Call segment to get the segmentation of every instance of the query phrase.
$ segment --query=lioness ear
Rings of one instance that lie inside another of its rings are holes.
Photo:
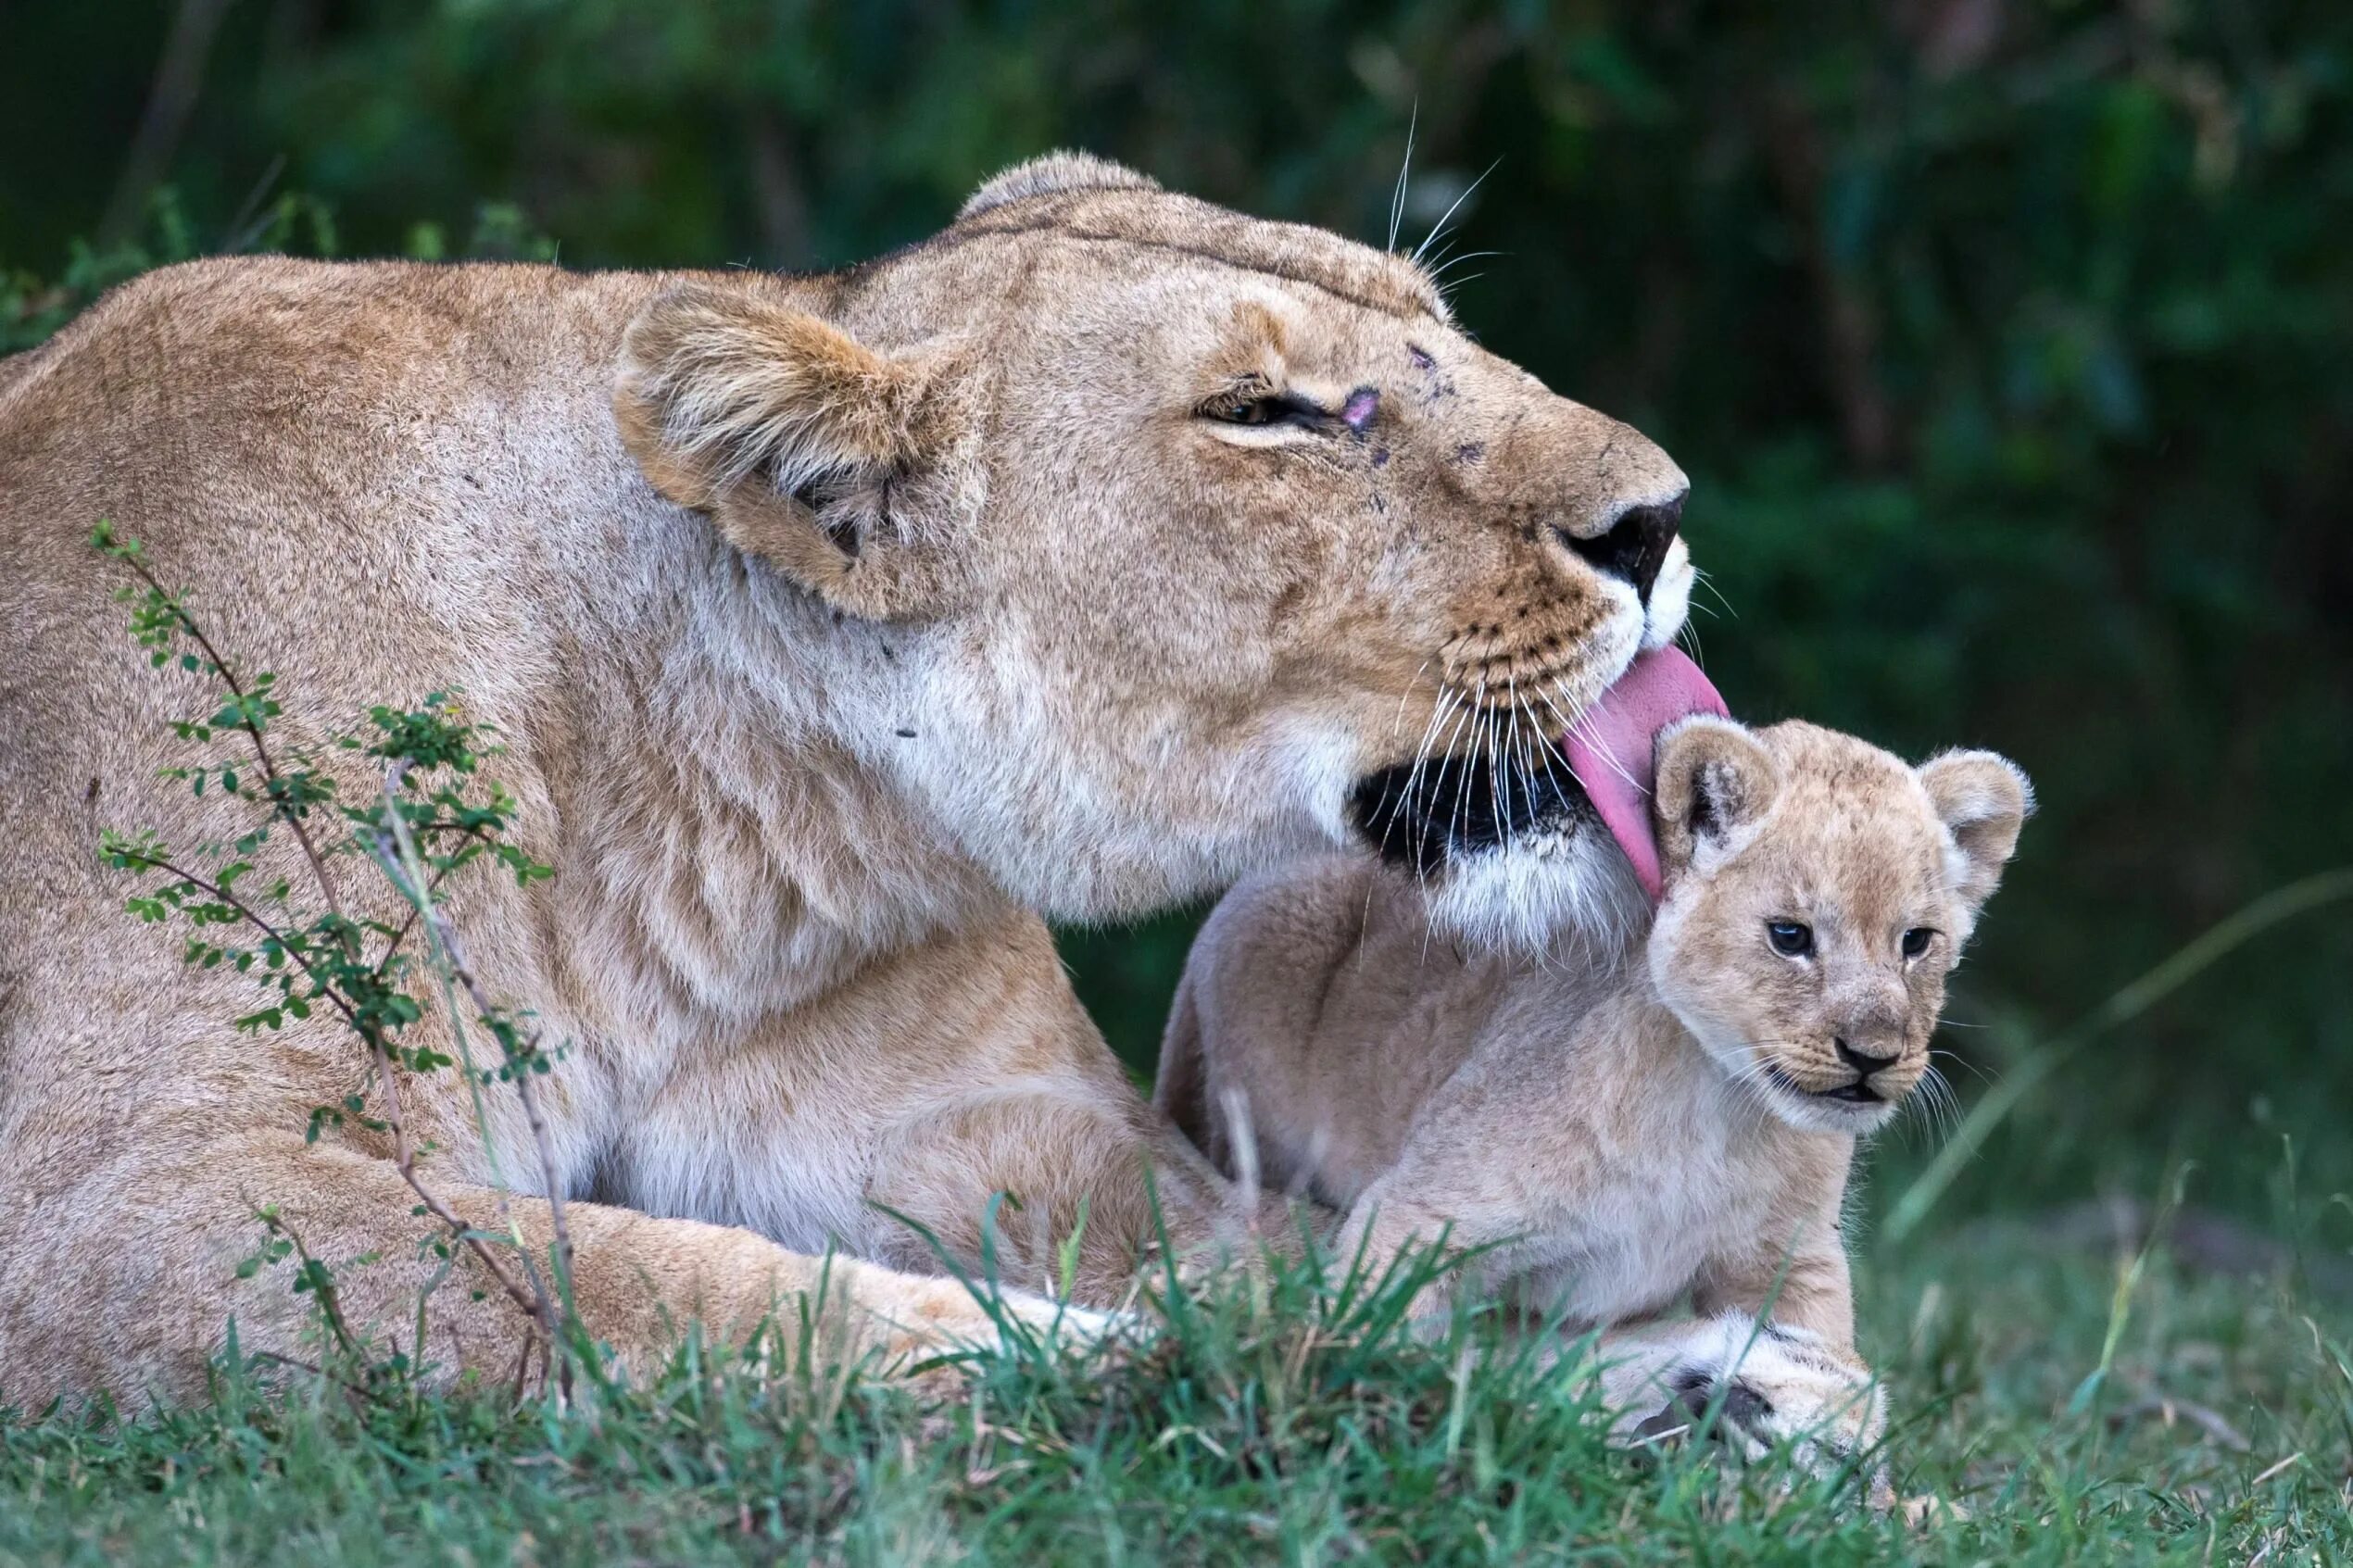
[[[1990,751],[1950,751],[1933,758],[1917,771],[1938,814],[1954,838],[1952,878],[1955,888],[1973,915],[1995,889],[2003,869],[2014,851],[2024,820],[2034,809],[2032,785],[2023,771],[2008,759]]]
[[[1652,805],[1663,871],[1669,876],[1689,866],[1703,847],[1721,844],[1741,829],[1758,821],[1770,808],[1780,790],[1779,768],[1770,754],[1751,731],[1730,720],[1697,713],[1663,730],[1655,741],[1656,778]]]
[[[612,401],[623,442],[656,490],[678,505],[709,511],[728,541],[772,564],[841,609],[872,619],[905,618],[934,609],[941,583],[908,518],[894,515],[893,502],[924,456],[916,420],[926,380],[921,363],[878,355],[828,322],[745,292],[707,284],[681,286],[654,299],[630,325],[623,342]]]

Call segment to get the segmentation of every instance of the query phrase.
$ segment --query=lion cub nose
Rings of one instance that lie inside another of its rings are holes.
[[[1869,1043],[1859,1047],[1842,1037],[1834,1037],[1833,1045],[1842,1061],[1856,1070],[1863,1078],[1867,1079],[1876,1073],[1894,1065],[1901,1056],[1901,1046]]]
[[[1625,505],[1599,534],[1581,538],[1564,529],[1555,529],[1556,537],[1569,549],[1602,572],[1625,580],[1633,586],[1641,602],[1646,603],[1678,531],[1688,486],[1663,502]]]

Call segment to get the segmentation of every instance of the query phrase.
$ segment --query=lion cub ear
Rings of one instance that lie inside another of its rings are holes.
[[[1999,754],[1982,750],[1944,752],[1920,766],[1917,773],[1939,816],[1954,838],[1951,876],[1955,890],[1973,915],[1996,888],[2004,867],[2014,852],[2025,818],[2034,809],[2032,785],[2021,769]]]
[[[729,542],[773,565],[837,608],[868,619],[903,619],[936,611],[943,584],[936,559],[920,546],[920,520],[901,515],[909,483],[925,457],[917,421],[928,379],[923,362],[879,355],[824,320],[749,292],[694,283],[666,292],[645,307],[624,333],[612,397],[623,443],[657,491],[679,505],[709,512]]]
[[[1770,753],[1750,730],[1728,719],[1695,714],[1663,730],[1655,741],[1656,775],[1652,806],[1663,872],[1669,877],[1690,866],[1704,847],[1719,847],[1768,812],[1780,789],[1780,771]]]

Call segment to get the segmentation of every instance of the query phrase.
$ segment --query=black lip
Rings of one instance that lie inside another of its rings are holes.
[[[1365,776],[1352,790],[1348,813],[1356,831],[1389,863],[1426,877],[1456,861],[1498,849],[1519,838],[1543,833],[1561,833],[1600,823],[1598,814],[1558,748],[1543,746],[1529,759],[1533,768],[1499,766],[1498,757],[1479,754],[1430,759],[1418,767],[1403,763]]]
[[[1805,1088],[1776,1065],[1768,1064],[1764,1076],[1787,1092],[1807,1098],[1863,1105],[1886,1104],[1885,1098],[1862,1077],[1828,1090],[1812,1090]]]

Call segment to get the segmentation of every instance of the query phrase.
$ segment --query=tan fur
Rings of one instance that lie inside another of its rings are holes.
[[[1191,957],[1164,1054],[1158,1101],[1229,1171],[1249,1145],[1263,1180],[1345,1211],[1337,1254],[1379,1272],[1412,1239],[1488,1248],[1469,1276],[1587,1326],[1648,1324],[1606,1341],[1612,1392],[1630,1429],[1656,1408],[1655,1389],[1704,1392],[1741,1372],[1731,1415],[1758,1439],[1810,1434],[1848,1453],[1875,1434],[1877,1405],[1856,1351],[1840,1209],[1856,1135],[1881,1123],[1921,1077],[1948,971],[2014,845],[2029,799],[2018,770],[1988,753],[1948,754],[1916,770],[1859,741],[1796,722],[1753,733],[1723,720],[1693,719],[1661,737],[1655,806],[1667,884],[1649,937],[1611,964],[1557,966],[1433,944],[1413,892],[1358,859],[1335,859],[1238,887],[1214,912]],[[1886,1061],[1868,1076],[1884,1101],[1869,1105],[1818,1098],[1857,1078],[1833,1041]],[[1817,947],[1801,960],[1773,949],[1766,927],[1778,920],[1807,924]],[[1649,1323],[1688,1297],[1696,1324]],[[1936,932],[1919,957],[1903,957],[1904,932]]]
[[[1085,1204],[1081,1298],[1115,1297],[1144,1238],[1148,1159],[1180,1236],[1204,1233],[1223,1200],[1214,1177],[1131,1092],[1068,988],[1039,913],[1097,919],[1156,908],[1342,837],[1352,782],[1411,757],[1439,697],[1516,684],[1572,712],[1681,621],[1681,551],[1648,608],[1567,546],[1684,485],[1658,448],[1468,343],[1412,264],[1316,231],[1225,213],[1098,161],[1063,157],[1001,176],[935,240],[870,265],[813,278],[241,259],[169,268],[115,291],[0,381],[0,1400],[36,1406],[57,1391],[188,1391],[233,1312],[247,1348],[296,1351],[303,1317],[282,1273],[234,1278],[270,1202],[345,1273],[352,1315],[405,1332],[419,1282],[418,1222],[378,1139],[353,1129],[305,1145],[308,1116],[362,1081],[352,1043],[322,1022],[248,1038],[230,1029],[252,994],[233,974],[182,972],[173,935],[124,916],[125,882],[95,862],[100,826],[154,826],[184,847],[252,822],[155,775],[186,753],[161,726],[208,703],[195,678],[148,670],[107,598],[121,575],[83,541],[111,517],[245,668],[279,673],[290,746],[354,721],[363,703],[454,688],[511,746],[497,771],[523,803],[521,840],[559,875],[527,891],[482,876],[456,898],[477,967],[570,1046],[547,1092],[589,1326],[641,1364],[693,1313],[729,1330],[815,1287],[827,1245],[919,1270],[935,1261],[878,1203],[928,1224],[969,1265],[990,1190],[1008,1188],[1006,1277],[1038,1287]],[[940,1281],[845,1262],[831,1276],[843,1336],[899,1352],[994,1334],[979,1308]],[[471,1214],[489,1214],[494,1173],[459,1085],[446,1075],[408,1097],[434,1183]],[[511,1364],[513,1316],[459,1279],[437,1296],[426,1353],[447,1369]],[[1243,388],[1271,385],[1331,408],[1368,388],[1380,407],[1361,429],[1239,427],[1211,417]],[[493,1097],[506,1177],[535,1182],[513,1108]],[[336,862],[345,899],[381,912],[388,896],[363,866]],[[1490,745],[1500,709],[1449,743]],[[547,1210],[527,1192],[515,1206],[535,1236]]]

